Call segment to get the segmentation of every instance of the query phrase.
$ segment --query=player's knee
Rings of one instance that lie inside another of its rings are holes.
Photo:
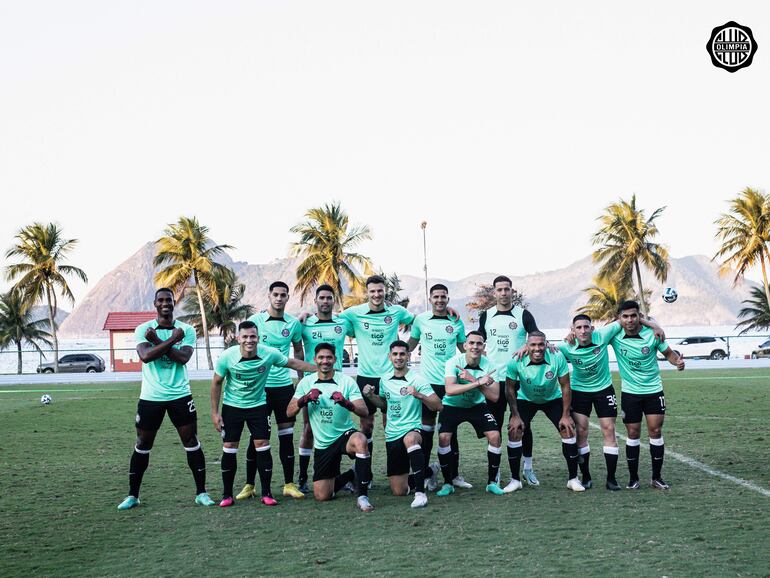
[[[487,438],[490,444],[493,446],[499,447],[501,443],[501,437],[500,432],[496,431],[487,432]]]
[[[253,444],[255,448],[260,448],[265,447],[269,445],[269,440],[253,439]]]
[[[367,453],[368,451],[367,439],[365,435],[359,432],[356,432],[351,436],[350,441],[354,451],[357,453]]]
[[[401,486],[403,485],[394,485],[390,487],[394,496],[403,496],[407,495],[408,491],[408,486],[406,487]]]
[[[314,488],[314,497],[316,501],[330,501],[333,497],[333,492],[326,489],[320,489]]]
[[[237,449],[239,446],[239,442],[223,442],[223,448],[230,449]]]
[[[648,427],[648,433],[650,438],[655,439],[660,438],[662,435],[662,429],[659,425],[655,427]]]
[[[449,433],[441,433],[439,436],[439,446],[442,447],[448,447],[451,443],[452,435]]]
[[[420,435],[416,432],[410,432],[405,436],[404,441],[405,445],[408,447],[416,445],[421,445],[422,439]]]

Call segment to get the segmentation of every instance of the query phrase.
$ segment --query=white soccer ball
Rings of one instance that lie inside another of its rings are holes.
[[[671,287],[667,287],[664,291],[662,297],[664,301],[668,303],[672,303],[676,301],[678,297],[678,293],[675,289]]]
[[[41,396],[40,400],[41,404],[46,405],[50,404],[52,402],[52,398],[49,394],[45,394]]]

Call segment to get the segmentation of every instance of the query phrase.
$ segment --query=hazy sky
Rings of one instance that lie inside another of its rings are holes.
[[[360,248],[388,272],[422,274],[421,220],[427,219],[429,274],[454,279],[485,270],[522,274],[562,267],[588,254],[596,217],[609,202],[634,193],[647,210],[668,205],[659,226],[673,256],[714,253],[714,220],[726,207],[726,200],[745,187],[770,188],[770,114],[770,6],[761,2],[394,2],[224,2],[102,1],[0,3],[0,184],[4,209],[0,214],[0,247],[7,249],[17,228],[34,220],[55,220],[82,243],[71,260],[86,270],[93,283],[182,215],[197,215],[218,242],[235,245],[234,258],[260,264],[285,255],[292,238],[288,231],[311,205],[340,199],[354,222],[368,223],[376,239]],[[752,28],[759,47],[752,66],[732,74],[713,66],[705,48],[712,28],[730,19]]]

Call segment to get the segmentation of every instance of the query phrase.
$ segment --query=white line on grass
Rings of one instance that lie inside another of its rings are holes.
[[[716,477],[719,477],[756,492],[770,498],[770,491],[744,479],[733,476],[716,469],[708,465],[682,454],[668,450],[666,450],[666,455],[672,458]],[[588,422],[590,426],[596,429],[601,430],[600,426],[592,422]],[[625,442],[628,438],[616,432],[617,437]],[[645,448],[648,444],[640,444]]]

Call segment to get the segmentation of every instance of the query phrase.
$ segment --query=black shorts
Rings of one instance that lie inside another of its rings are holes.
[[[518,399],[517,404],[518,412],[521,419],[524,423],[525,429],[530,427],[530,423],[538,411],[543,411],[556,428],[559,429],[559,422],[562,416],[563,408],[562,398],[558,398],[542,404],[534,403],[526,400]]]
[[[366,385],[372,385],[375,389],[375,394],[379,395],[380,378],[360,376],[359,374],[356,378],[357,384],[362,395],[370,416],[374,415],[376,412],[376,408],[363,393],[363,390]]]
[[[269,440],[271,432],[270,414],[267,404],[251,408],[239,408],[223,404],[221,414],[222,420],[224,424],[221,434],[224,442],[236,442],[240,441],[243,429],[245,423],[248,428],[252,438],[260,440]]]
[[[288,417],[286,412],[289,404],[296,390],[292,384],[287,386],[273,387],[265,388],[268,413],[275,415],[275,424],[294,423],[296,417]]]
[[[501,431],[502,426],[505,422],[505,413],[508,408],[506,392],[507,394],[506,383],[504,382],[498,382],[499,388],[499,396],[497,401],[493,402],[487,401],[487,404],[498,425],[498,431]]]
[[[466,422],[471,423],[475,430],[478,438],[482,438],[486,432],[498,430],[498,426],[496,421],[489,409],[486,403],[481,403],[469,408],[463,408],[445,405],[439,416],[439,432],[456,434],[457,429],[460,424]]]
[[[191,394],[186,396],[169,401],[157,401],[139,400],[135,420],[137,429],[152,431],[158,431],[166,413],[167,412],[174,426],[178,428],[197,421],[197,414],[195,404]]]
[[[387,466],[387,477],[408,474],[410,470],[410,466],[408,454],[404,439],[408,433],[392,442],[386,442]],[[413,429],[412,432],[421,433],[421,429]]]
[[[438,413],[438,412],[431,410],[423,403],[422,406],[422,415],[423,421],[429,420],[432,421],[434,420]],[[443,399],[445,395],[445,386],[441,385],[431,384],[432,389],[440,399]]]
[[[617,415],[617,405],[614,387],[611,385],[597,392],[585,392],[572,390],[572,394],[571,407],[573,412],[590,417],[592,408],[595,408],[597,417],[600,418],[615,418]]]
[[[333,479],[340,475],[340,467],[342,455],[346,455],[352,459],[355,459],[347,453],[346,448],[349,439],[352,434],[356,432],[355,428],[347,431],[334,441],[329,447],[322,449],[317,449],[314,451],[313,466],[313,481],[317,481],[327,479]]]
[[[664,391],[643,395],[621,392],[621,414],[623,423],[641,423],[643,415],[665,415],[665,402]]]

